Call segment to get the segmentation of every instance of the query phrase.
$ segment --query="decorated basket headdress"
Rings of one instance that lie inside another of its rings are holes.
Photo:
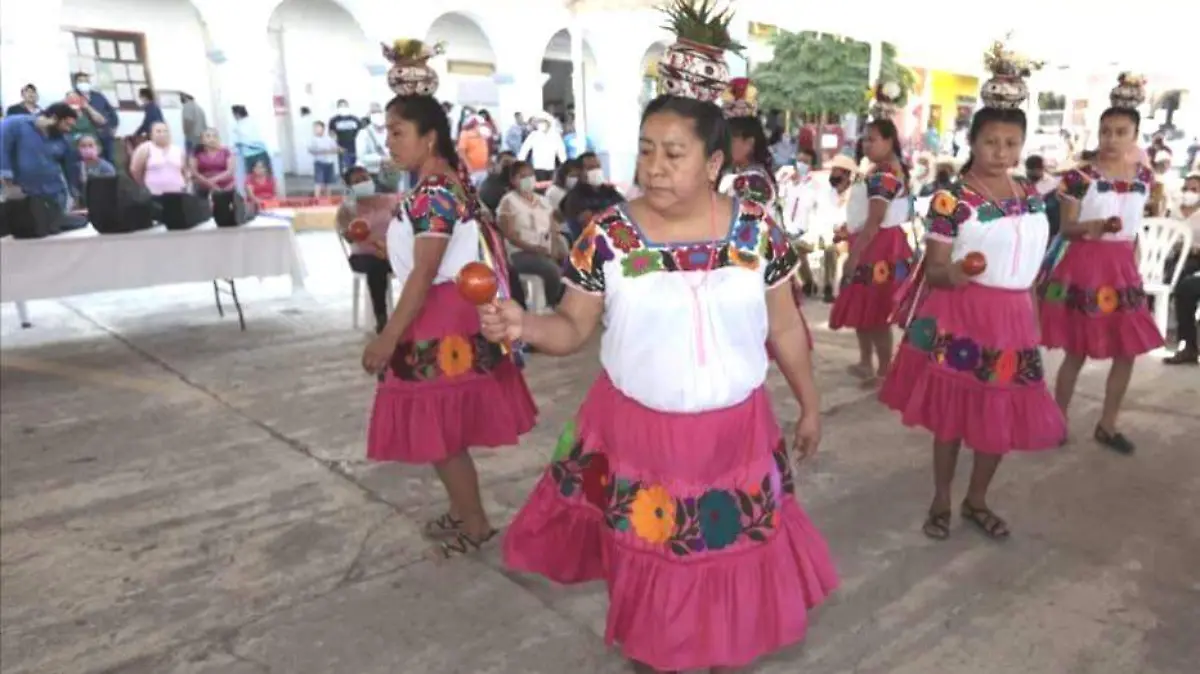
[[[727,118],[744,117],[756,117],[758,112],[758,89],[748,78],[739,77],[730,80],[727,88],[721,96],[721,102],[724,113]]]
[[[1043,62],[1033,61],[1005,47],[1003,41],[995,41],[984,55],[984,65],[992,75],[981,87],[980,94],[984,107],[999,109],[1020,109],[1028,97],[1029,93],[1025,80],[1036,70],[1042,68]]]
[[[1113,107],[1135,109],[1144,102],[1146,97],[1145,93],[1146,77],[1128,72],[1122,72],[1118,77],[1118,84],[1110,91],[1110,102]]]
[[[898,108],[898,102],[903,92],[899,83],[893,81],[881,79],[874,88],[874,99],[870,109],[870,113],[873,119],[891,119],[895,114]]]
[[[429,45],[419,40],[411,39],[397,39],[392,45],[382,44],[382,52],[384,57],[393,64],[387,73],[388,83],[393,92],[401,96],[418,95],[432,96],[438,90],[439,80],[437,73],[427,64],[430,59],[444,52],[444,45],[440,43]]]
[[[728,29],[733,17],[732,9],[717,11],[714,0],[671,0],[670,4],[660,9],[669,19],[664,28],[678,36],[676,42],[667,48],[657,67],[659,93],[692,98],[707,102],[717,103],[726,89],[730,73],[724,59],[724,51],[740,52],[744,47],[731,38]]]

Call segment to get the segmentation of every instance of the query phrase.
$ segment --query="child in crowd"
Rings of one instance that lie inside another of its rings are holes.
[[[275,180],[268,170],[265,162],[259,161],[254,164],[251,175],[246,178],[246,198],[257,208],[261,209],[264,202],[276,200],[277,196]]]
[[[324,122],[316,121],[313,125],[313,134],[308,148],[314,162],[314,188],[313,197],[318,198],[330,195],[332,186],[335,181],[335,164],[340,150],[335,140],[327,134]]]
[[[98,143],[92,135],[82,135],[77,142],[77,148],[80,158],[80,194],[77,203],[77,208],[86,208],[87,182],[92,177],[115,177],[117,173],[113,164],[101,157]]]

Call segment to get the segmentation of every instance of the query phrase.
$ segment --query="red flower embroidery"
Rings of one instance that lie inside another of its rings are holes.
[[[602,510],[608,507],[608,486],[610,478],[609,461],[604,453],[598,452],[590,455],[590,459],[582,470],[582,488],[584,496],[591,503]]]
[[[641,242],[634,228],[625,222],[613,222],[608,225],[608,235],[614,246],[626,253],[641,247]]]
[[[709,269],[715,266],[715,256],[713,252],[713,248],[707,245],[694,245],[674,250],[674,257],[678,268],[682,271],[688,271]]]

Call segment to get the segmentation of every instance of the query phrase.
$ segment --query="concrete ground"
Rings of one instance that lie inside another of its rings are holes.
[[[605,597],[602,585],[564,588],[505,571],[494,549],[481,557],[438,566],[425,561],[419,523],[445,506],[429,470],[364,462],[363,437],[373,381],[357,368],[365,336],[350,328],[349,279],[330,233],[300,236],[312,273],[307,294],[288,297],[286,280],[241,283],[250,328],[217,317],[207,285],[193,285],[32,303],[36,328],[21,331],[11,306],[3,307],[0,447],[2,525],[0,655],[4,674],[383,674],[625,672],[626,665],[602,640]],[[1148,356],[1140,362],[1121,422],[1141,447],[1133,458],[1102,451],[1090,439],[1106,370],[1088,367],[1072,419],[1073,443],[1058,451],[1012,458],[1003,465],[991,501],[1015,529],[1011,541],[998,545],[956,522],[949,542],[931,543],[918,530],[931,493],[929,437],[903,427],[843,371],[855,356],[852,336],[823,329],[826,307],[811,305],[825,420],[822,453],[798,475],[802,501],[831,544],[844,584],[816,614],[807,642],[760,662],[757,673],[861,674],[1158,674],[1194,672],[1200,659],[1200,370],[1167,369]],[[498,523],[511,519],[551,454],[554,436],[576,407],[598,364],[593,350],[565,359],[534,357],[526,372],[542,410],[540,425],[518,448],[478,454],[488,508]],[[784,420],[795,418],[778,374],[770,380]]]

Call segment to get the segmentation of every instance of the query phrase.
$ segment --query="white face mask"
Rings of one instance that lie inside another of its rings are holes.
[[[360,197],[371,196],[376,194],[376,186],[372,179],[351,185],[351,191],[355,196]]]
[[[519,189],[521,192],[528,193],[533,191],[535,186],[535,180],[533,176],[527,176],[520,179],[519,184]]]
[[[381,127],[384,126],[385,118],[383,113],[372,113],[370,116],[370,120],[373,125],[377,127]]]
[[[1193,207],[1200,204],[1200,192],[1193,192],[1189,191],[1181,193],[1181,204],[1186,207]]]
[[[570,176],[566,178],[565,184],[567,190],[573,189],[578,183],[578,178],[575,176]]]
[[[91,86],[90,82],[78,82],[76,86],[77,91],[83,94],[88,94],[91,90]]]
[[[341,112],[345,112],[349,109],[348,105],[342,104],[344,105],[341,105],[337,106],[337,110]]]
[[[604,182],[604,174],[603,169],[599,168],[587,170],[586,177],[587,183],[592,186],[601,186]]]

